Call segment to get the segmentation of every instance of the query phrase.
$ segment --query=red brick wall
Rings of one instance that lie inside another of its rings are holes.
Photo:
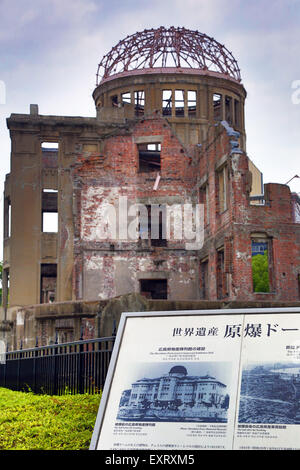
[[[105,139],[103,154],[79,157],[73,172],[77,215],[76,222],[75,262],[73,286],[75,298],[85,294],[83,290],[85,271],[89,257],[101,259],[98,271],[93,277],[101,282],[101,293],[96,280],[91,291],[103,298],[118,295],[116,253],[110,253],[112,240],[99,239],[99,207],[104,200],[114,205],[120,196],[126,196],[133,201],[160,198],[170,202],[174,198],[197,202],[200,181],[206,181],[209,186],[209,200],[210,214],[203,248],[196,252],[186,251],[183,242],[169,242],[167,249],[152,250],[141,253],[136,251],[139,247],[136,243],[116,243],[113,249],[118,251],[119,260],[128,261],[128,275],[132,281],[128,288],[138,289],[138,275],[145,270],[155,273],[168,272],[170,298],[187,298],[200,296],[201,284],[199,277],[199,260],[208,257],[209,298],[214,301],[217,297],[218,269],[218,250],[224,249],[223,297],[234,300],[298,300],[299,295],[297,278],[300,264],[299,253],[300,225],[293,222],[291,194],[287,185],[265,184],[265,206],[250,205],[251,176],[247,156],[236,147],[237,138],[235,134],[230,135],[222,125],[210,127],[206,143],[201,147],[184,148],[166,121],[160,117],[140,121],[124,134]],[[265,294],[253,293],[251,257],[251,236],[256,233],[264,234],[272,245],[271,282],[271,292]],[[138,139],[156,136],[162,142],[160,181],[157,191],[152,190],[157,173],[138,173]],[[219,206],[218,172],[224,164],[227,169],[227,209],[221,213]],[[103,270],[105,280],[100,280],[99,270]]]

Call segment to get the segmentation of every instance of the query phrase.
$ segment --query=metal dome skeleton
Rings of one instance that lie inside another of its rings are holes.
[[[240,71],[237,62],[230,51],[214,39],[202,33],[179,27],[177,28],[173,27],[167,28],[161,27],[157,29],[151,29],[128,36],[111,49],[111,51],[103,57],[98,67],[97,74],[97,86],[102,82],[113,77],[118,74],[126,74],[137,70],[162,69],[193,69],[200,72],[212,72],[225,75],[239,82],[241,81]]]

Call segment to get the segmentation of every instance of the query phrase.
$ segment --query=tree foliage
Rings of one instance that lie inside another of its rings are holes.
[[[259,254],[252,257],[252,264],[253,284],[254,292],[270,292],[269,277],[269,270],[268,253],[266,250],[263,255]]]

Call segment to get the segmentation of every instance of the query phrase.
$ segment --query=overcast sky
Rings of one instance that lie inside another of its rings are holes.
[[[97,66],[103,56],[121,39],[143,29],[164,26],[181,26],[207,34],[226,46],[237,60],[241,69],[242,82],[247,91],[246,112],[247,151],[249,156],[264,175],[264,182],[285,183],[296,174],[300,175],[299,154],[300,110],[300,74],[299,58],[300,38],[300,0],[0,0],[0,141],[1,145],[0,182],[2,188],[6,172],[10,172],[10,141],[5,119],[12,113],[29,113],[29,103],[38,103],[40,115],[96,116],[92,96],[95,85]],[[290,186],[293,191],[300,193],[300,179],[294,179]],[[1,93],[1,80],[6,86],[6,101]],[[291,87],[299,85],[299,92]]]

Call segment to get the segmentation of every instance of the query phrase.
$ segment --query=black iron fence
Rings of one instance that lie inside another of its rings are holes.
[[[66,393],[77,394],[88,393],[92,394],[97,393],[103,389],[104,384],[116,336],[101,338],[37,347],[31,349],[8,352],[2,355],[0,366],[0,387],[8,388],[15,391],[31,391],[35,393],[43,393],[53,395],[60,395]]]

